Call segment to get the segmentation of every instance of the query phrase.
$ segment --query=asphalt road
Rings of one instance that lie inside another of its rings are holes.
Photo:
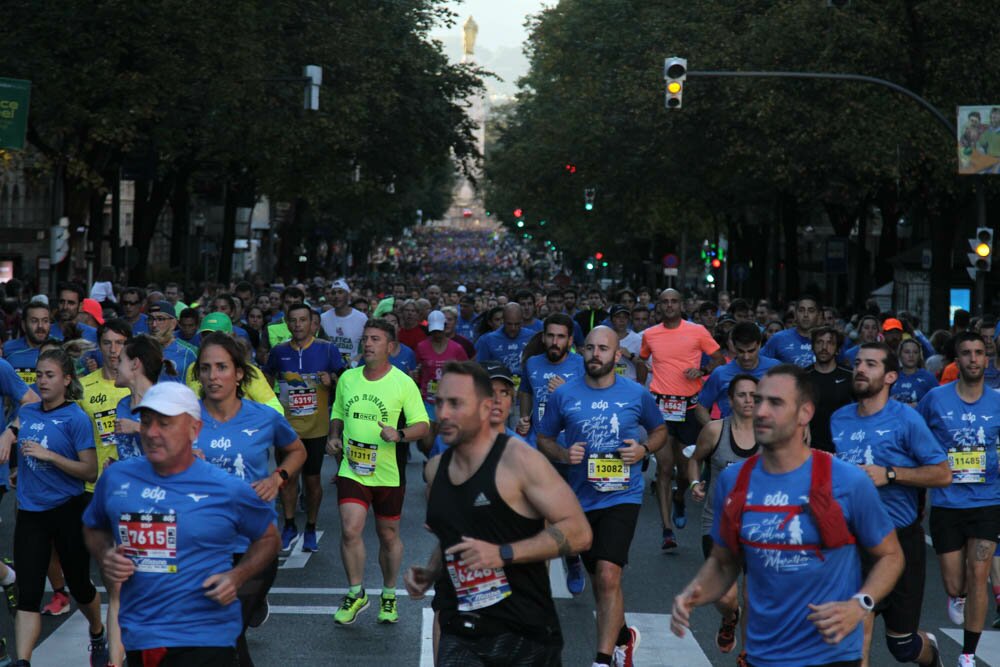
[[[335,487],[328,483],[336,464],[327,459],[323,475],[326,494],[320,520],[320,551],[310,555],[295,553],[284,561],[270,598],[272,615],[266,624],[250,632],[249,641],[256,664],[263,667],[291,665],[430,666],[430,633],[429,600],[411,602],[400,589],[400,622],[392,626],[376,625],[376,601],[382,583],[377,561],[377,541],[371,521],[367,527],[368,561],[364,585],[374,595],[371,606],[349,627],[336,627],[331,619],[347,585],[339,553]],[[642,644],[636,656],[636,665],[688,667],[734,665],[737,651],[723,656],[713,644],[719,618],[712,607],[696,610],[693,620],[693,636],[680,641],[668,632],[671,601],[702,564],[697,504],[690,506],[688,527],[677,533],[682,546],[671,554],[660,553],[660,523],[653,496],[647,494],[624,579],[626,610],[630,621],[642,630]],[[561,580],[561,565],[555,564],[553,577],[557,606],[565,638],[564,665],[590,665],[595,653],[594,605],[590,587],[578,598],[569,597]],[[75,612],[58,618],[44,618],[41,642],[33,660],[34,667],[64,667],[87,664],[84,618]],[[424,486],[420,475],[421,463],[409,463],[407,499],[403,514],[404,567],[425,561],[435,540],[422,526],[425,513]],[[961,630],[948,622],[937,561],[929,552],[923,626],[938,636],[946,665],[955,665],[960,648]],[[986,631],[980,645],[980,665],[1000,666],[1000,631]],[[0,553],[10,554],[13,535],[13,503],[9,498],[0,509]],[[885,649],[881,623],[877,622],[871,663],[874,667],[897,664]],[[10,618],[0,618],[0,632],[9,639],[14,635]]]

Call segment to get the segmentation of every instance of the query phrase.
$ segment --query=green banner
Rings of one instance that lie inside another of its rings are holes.
[[[0,78],[0,149],[24,149],[29,107],[31,82],[26,80]]]

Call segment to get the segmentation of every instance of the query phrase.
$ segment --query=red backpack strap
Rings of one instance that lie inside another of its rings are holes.
[[[747,459],[740,468],[735,485],[726,498],[723,508],[720,527],[720,537],[732,553],[738,556],[741,552],[739,537],[742,521],[742,517],[746,501],[751,473],[761,455],[757,454]]]
[[[823,547],[832,549],[855,543],[855,539],[848,526],[842,508],[833,497],[832,474],[833,457],[829,453],[813,449],[813,461],[809,501],[810,511],[817,526]]]

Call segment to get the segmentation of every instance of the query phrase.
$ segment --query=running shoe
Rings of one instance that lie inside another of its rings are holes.
[[[254,628],[260,627],[262,625],[268,620],[270,612],[269,601],[266,596],[262,604],[258,605],[258,606],[248,620],[248,626]]]
[[[663,529],[662,538],[661,550],[666,551],[679,547],[672,529]]]
[[[11,615],[12,616],[16,615],[18,603],[18,587],[16,581],[8,586],[3,586],[4,593],[8,610]],[[13,571],[13,561],[9,558],[4,557],[2,560],[7,567]]]
[[[686,506],[683,493],[681,492],[675,491],[673,495],[672,511],[671,515],[674,526],[679,529],[683,529],[686,525],[687,521],[686,514]]]
[[[316,531],[307,530],[303,534],[302,552],[318,552],[318,543]]]
[[[974,654],[960,654],[958,662],[958,667],[976,667],[976,662]]]
[[[927,633],[927,637],[934,651],[934,658],[933,667],[944,667],[943,662],[936,637],[932,633]]]
[[[738,655],[736,663],[736,667],[749,667],[748,658],[747,654],[745,650],[742,650]]]
[[[717,646],[722,653],[730,653],[734,648],[736,643],[735,632],[739,622],[741,611],[739,606],[735,612],[730,618],[723,618],[719,629],[716,636],[716,642]]]
[[[337,625],[348,625],[352,624],[356,621],[358,614],[369,606],[369,599],[366,593],[362,592],[361,596],[355,597],[349,594],[345,596],[340,608],[334,615],[334,620]]]
[[[66,614],[70,612],[70,598],[65,592],[55,591],[49,603],[42,608],[41,614],[48,616],[58,616]]]
[[[99,638],[91,638],[89,647],[90,655],[90,667],[105,667],[110,663],[110,658],[106,634],[102,632]]]
[[[964,612],[966,601],[966,597],[954,597],[948,596],[947,611],[949,618],[954,625],[964,625]]]
[[[579,555],[573,557],[569,557],[565,560],[567,567],[566,580],[567,588],[571,594],[575,596],[580,594],[585,590],[586,580],[582,560]]]
[[[292,543],[298,536],[299,534],[295,527],[287,524],[282,531],[281,538],[282,540],[281,551],[290,551]]]
[[[615,647],[613,653],[613,663],[614,667],[634,667],[634,656],[640,644],[641,638],[639,630],[633,626],[629,626],[628,630],[630,635],[629,640],[625,645]]]
[[[382,595],[380,598],[380,608],[377,617],[377,622],[381,624],[398,622],[399,617],[397,607],[397,601],[395,596],[389,597]]]

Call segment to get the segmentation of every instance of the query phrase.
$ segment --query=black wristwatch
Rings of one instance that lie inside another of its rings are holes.
[[[287,482],[289,479],[289,473],[284,469],[279,466],[276,470],[283,482]]]
[[[886,470],[886,475],[888,484],[894,484],[896,481],[897,475],[896,477],[896,472],[893,467],[887,465]]]
[[[397,441],[398,444],[402,444],[405,440],[404,431],[403,429],[397,429],[398,435],[399,437]]]
[[[514,556],[513,548],[511,544],[507,543],[499,546],[499,550],[500,556],[502,561],[505,566],[513,564]]]

